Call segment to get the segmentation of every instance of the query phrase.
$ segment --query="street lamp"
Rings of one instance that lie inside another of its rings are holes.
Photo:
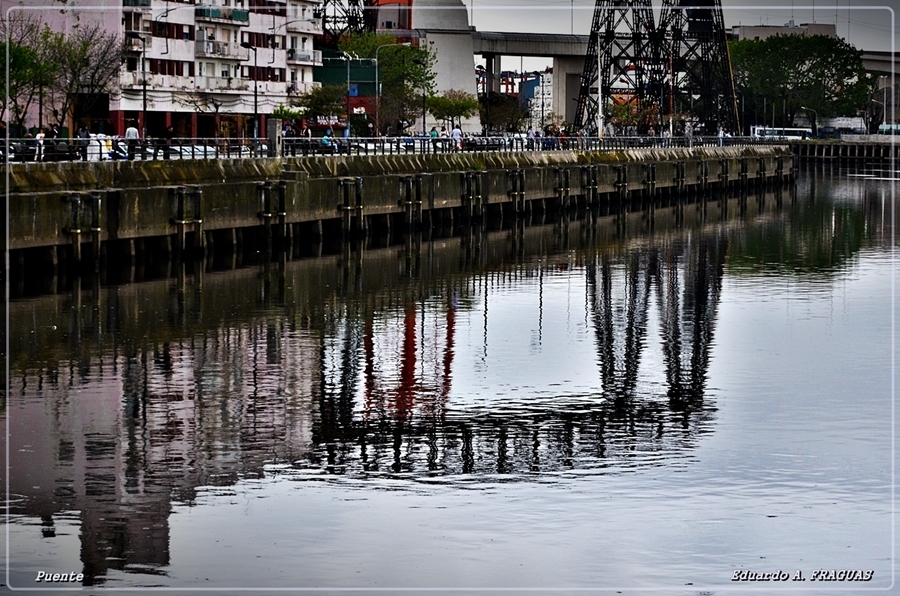
[[[379,137],[381,133],[380,122],[381,86],[379,76],[379,71],[378,52],[387,47],[411,46],[411,42],[404,42],[400,44],[385,44],[378,47],[375,52],[375,73],[376,95],[376,130]]]
[[[765,128],[765,124],[767,109],[766,110],[767,104],[767,98],[765,94],[761,92],[757,92],[757,97],[762,96],[764,103],[763,117],[761,123],[764,129]],[[758,102],[756,107],[756,111],[757,121],[759,116],[758,111]]]
[[[817,111],[814,109],[805,106],[801,106],[801,109],[813,112],[814,116],[813,123],[813,134],[814,138],[818,138],[817,129]]]
[[[741,120],[739,124],[738,131],[739,136],[744,136],[745,111],[745,98],[743,92],[735,88],[735,93],[740,96],[741,112]]]
[[[241,42],[240,46],[253,52],[254,60],[254,73],[253,71],[254,86],[254,139],[259,137],[259,127],[258,98],[258,72],[257,49],[248,42]]]
[[[142,138],[146,140],[146,121],[147,99],[147,83],[145,65],[146,39],[135,31],[126,31],[126,37],[133,39],[139,39],[142,44],[141,62],[142,84],[142,105],[141,120]]]
[[[346,61],[347,68],[346,99],[346,124],[348,132],[350,128],[351,102],[350,100],[351,96],[351,78],[350,64],[351,58],[356,57],[344,52],[340,52],[341,58],[342,60]]]
[[[421,66],[423,70],[422,77],[422,128],[423,136],[427,136],[426,125],[426,83],[425,74],[426,64],[422,60],[418,59],[413,59],[413,63]]]
[[[882,106],[883,116],[882,126],[886,127],[886,107],[884,103],[874,99],[869,100],[873,103],[878,104]]]

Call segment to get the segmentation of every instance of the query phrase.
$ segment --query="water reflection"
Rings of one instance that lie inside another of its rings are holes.
[[[624,228],[605,218],[482,233],[337,257],[288,262],[213,274],[183,271],[174,279],[50,296],[11,304],[10,484],[16,525],[38,520],[42,538],[53,540],[73,517],[80,526],[80,556],[87,585],[104,582],[110,570],[162,574],[170,563],[169,520],[173,502],[196,504],[198,489],[266,476],[267,465],[300,477],[402,477],[421,482],[536,481],[557,474],[604,475],[650,466],[683,466],[703,434],[714,430],[715,400],[706,387],[724,274],[831,275],[850,264],[863,245],[888,241],[882,188],[864,182],[859,200],[832,200],[818,174],[804,181],[795,204],[777,209],[774,199],[745,210],[733,208],[712,224],[702,212],[668,220],[662,209],[651,231],[638,216]],[[30,572],[38,551],[13,553],[15,567]]]

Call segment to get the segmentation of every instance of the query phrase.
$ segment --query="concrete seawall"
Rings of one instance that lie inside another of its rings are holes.
[[[444,216],[464,221],[493,212],[513,214],[539,209],[590,206],[613,209],[637,198],[688,197],[716,189],[759,187],[792,179],[796,162],[785,146],[674,149],[639,149],[608,152],[538,152],[163,161],[10,164],[8,175],[9,246],[15,262],[23,263],[14,251],[50,249],[40,260],[56,266],[58,246],[69,253],[64,257],[81,263],[84,243],[96,259],[112,245],[134,255],[134,241],[163,239],[164,249],[202,248],[215,241],[237,244],[241,230],[265,228],[267,238],[322,234],[322,225],[339,226],[340,232],[359,233],[378,225],[428,226]]]

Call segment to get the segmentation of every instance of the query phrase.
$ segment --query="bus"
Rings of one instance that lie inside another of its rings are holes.
[[[804,140],[813,138],[812,129],[799,127],[769,127],[760,125],[751,127],[751,137],[775,140],[781,139],[790,140]]]

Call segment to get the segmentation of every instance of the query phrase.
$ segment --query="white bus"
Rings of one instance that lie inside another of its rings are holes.
[[[753,137],[769,139],[802,140],[814,138],[813,137],[811,128],[793,127],[769,127],[768,126],[751,126],[751,136]]]

